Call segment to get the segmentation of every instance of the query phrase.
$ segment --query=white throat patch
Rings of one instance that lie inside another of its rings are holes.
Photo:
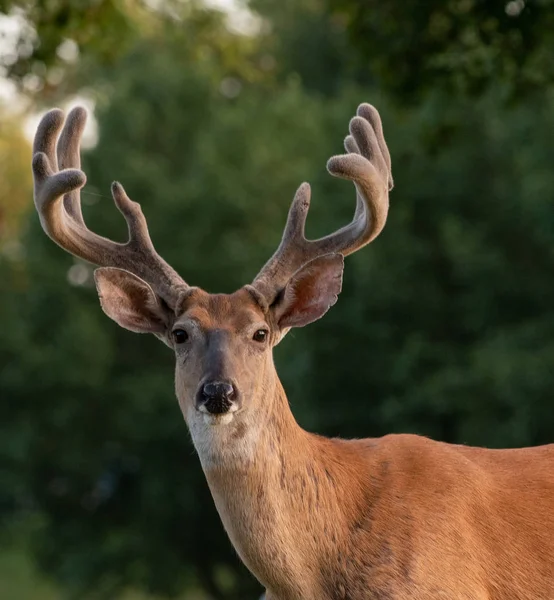
[[[248,414],[241,411],[225,413],[221,415],[214,415],[191,408],[188,412],[187,422],[194,446],[198,454],[204,469],[209,469],[215,467],[241,467],[246,466],[254,461],[256,449],[262,428],[260,424],[248,418]]]

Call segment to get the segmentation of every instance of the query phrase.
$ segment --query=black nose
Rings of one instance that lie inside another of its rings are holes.
[[[228,412],[236,395],[235,387],[229,382],[223,381],[209,381],[204,384],[201,389],[200,398],[201,403],[210,414],[222,414]]]

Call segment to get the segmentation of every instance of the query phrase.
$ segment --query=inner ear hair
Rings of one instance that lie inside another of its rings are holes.
[[[331,253],[314,259],[297,271],[290,279],[281,293],[281,297],[275,302],[273,312],[279,328],[302,327],[322,317],[336,302],[342,286],[342,277],[344,262],[344,257],[339,253]]]

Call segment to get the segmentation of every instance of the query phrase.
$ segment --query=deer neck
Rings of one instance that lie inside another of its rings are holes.
[[[347,503],[357,502],[354,492],[346,501],[343,492],[347,477],[350,490],[356,489],[356,475],[348,465],[350,458],[346,442],[334,441],[308,433],[299,426],[291,413],[286,395],[276,375],[271,396],[262,399],[271,406],[271,410],[258,428],[251,432],[242,432],[247,441],[242,450],[234,454],[228,449],[218,456],[201,456],[204,471],[218,511],[232,543],[244,562],[264,585],[284,598],[310,598],[317,585],[318,573],[311,582],[304,563],[317,546],[323,546],[330,543],[335,548],[342,528],[349,520],[348,513],[353,511]],[[299,518],[309,513],[310,518]]]
[[[288,461],[287,448],[299,449],[299,445],[307,452],[311,436],[298,425],[290,409],[285,392],[273,366],[269,376],[265,377],[249,407],[236,415],[230,423],[224,424],[208,425],[202,419],[188,420],[189,429],[203,468],[208,478],[211,474],[232,473],[254,473],[258,468],[271,469]]]

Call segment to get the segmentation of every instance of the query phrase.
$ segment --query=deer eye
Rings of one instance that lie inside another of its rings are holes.
[[[268,332],[266,329],[258,329],[254,334],[252,339],[257,342],[265,342],[267,338]]]
[[[175,329],[172,333],[174,340],[176,344],[181,344],[187,341],[188,337],[189,337],[186,331],[182,329]]]

